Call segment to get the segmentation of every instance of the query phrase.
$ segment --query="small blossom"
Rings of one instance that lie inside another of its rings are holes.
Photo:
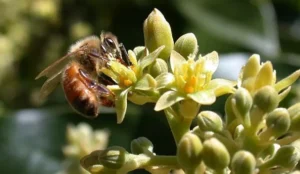
[[[127,99],[131,101],[136,104],[142,104],[155,101],[155,94],[156,82],[154,78],[149,74],[144,74],[143,70],[154,62],[158,56],[163,49],[164,45],[148,55],[137,60],[136,54],[133,51],[129,50],[128,53],[130,61],[133,66],[127,67],[118,61],[113,59],[109,63],[108,68],[103,68],[101,71],[113,79],[118,85],[111,85],[107,87],[115,93],[116,97],[116,102],[117,122],[121,124],[124,118],[127,108]],[[141,47],[139,50],[140,51],[144,50]],[[127,95],[131,92],[130,96]],[[148,91],[149,95],[146,95]]]
[[[166,108],[171,106],[176,103],[183,100],[192,100],[197,103],[201,105],[209,105],[215,102],[216,98],[217,97],[224,94],[233,92],[235,83],[231,81],[223,79],[213,79],[212,81],[212,76],[216,69],[219,61],[218,54],[215,52],[210,53],[202,57],[201,54],[197,60],[190,58],[186,61],[180,54],[175,51],[172,51],[170,59],[171,67],[173,74],[167,73],[162,74],[156,78],[158,89],[165,88],[171,89],[161,96],[156,105],[155,108],[156,111],[162,110]]]
[[[238,82],[238,87],[242,87],[247,89],[250,93],[252,96],[261,88],[265,86],[271,86],[279,93],[280,101],[284,99],[290,91],[290,87],[288,87],[292,84],[299,78],[300,74],[300,70],[296,71],[289,76],[283,79],[278,82],[276,82],[276,72],[273,68],[272,63],[268,61],[264,63],[260,64],[260,56],[256,54],[255,54],[250,57],[248,61],[244,67],[241,71],[240,76]]]
[[[75,156],[79,158],[86,155],[95,150],[101,149],[105,149],[108,143],[109,132],[106,130],[97,130],[93,131],[91,127],[88,124],[84,123],[80,123],[78,126],[70,125],[67,128],[67,135],[68,145],[63,148],[63,151],[65,155],[71,157],[71,156]]]

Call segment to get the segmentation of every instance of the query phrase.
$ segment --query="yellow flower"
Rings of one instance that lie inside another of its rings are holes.
[[[290,90],[290,85],[292,84],[299,78],[300,74],[300,70],[295,71],[294,73],[278,82],[276,82],[276,72],[273,68],[272,63],[268,61],[264,63],[260,64],[260,56],[256,54],[255,54],[250,57],[248,61],[241,71],[240,76],[238,82],[238,88],[242,87],[248,90],[253,97],[255,93],[260,89],[266,86],[270,86],[274,88],[277,92],[279,95],[280,101],[286,97]]]
[[[170,89],[161,96],[156,105],[155,108],[156,111],[162,110],[182,100],[192,100],[199,104],[205,105],[209,105],[215,102],[216,98],[221,95],[234,92],[235,82],[223,79],[212,79],[212,74],[216,71],[219,61],[218,55],[215,51],[204,56],[199,56],[197,60],[191,57],[187,60],[178,53],[176,51],[172,51],[170,59],[171,67],[173,73],[164,73],[160,75],[156,78],[157,84],[158,89],[166,88]]]
[[[140,53],[146,51],[146,50],[139,47],[133,51],[129,50],[128,53],[129,59],[132,65],[128,67],[124,65],[115,59],[111,59],[108,64],[108,68],[103,68],[101,71],[113,79],[118,85],[112,85],[107,87],[116,94],[116,102],[117,122],[121,123],[124,119],[127,107],[127,98],[131,101],[136,104],[143,104],[149,102],[155,102],[157,99],[158,92],[156,92],[156,82],[154,78],[148,73],[144,73],[144,69],[153,63],[156,59],[162,50],[163,50],[164,46],[162,46],[157,49],[151,53],[147,55],[142,55],[144,56],[137,60],[137,56],[141,55]],[[129,91],[130,95],[128,96]]]

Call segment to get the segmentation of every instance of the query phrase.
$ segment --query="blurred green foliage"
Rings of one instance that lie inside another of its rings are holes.
[[[167,0],[163,1],[157,0],[97,0],[78,1],[72,0],[0,0],[0,114],[0,173],[14,173],[33,174],[37,173],[50,174],[58,172],[64,166],[60,163],[64,160],[61,150],[65,142],[65,130],[68,123],[86,122],[96,128],[109,128],[111,132],[110,144],[122,146],[128,148],[130,140],[139,136],[145,136],[153,142],[157,154],[175,154],[175,145],[165,119],[161,115],[154,112],[151,105],[142,108],[130,105],[124,124],[117,125],[115,115],[112,110],[104,110],[100,117],[95,120],[89,120],[82,118],[70,109],[60,87],[51,95],[47,101],[41,101],[37,95],[44,80],[35,81],[34,79],[38,72],[65,54],[69,46],[77,40],[88,35],[99,35],[102,30],[110,31],[117,35],[120,41],[124,43],[127,49],[131,49],[139,45],[144,45],[142,24],[144,20],[154,7],[162,11],[172,27],[174,40],[185,33],[194,32],[198,40],[199,52],[203,55],[214,50],[218,51],[221,56],[221,63],[216,76],[236,79],[238,71],[248,55],[255,53],[260,54],[263,60],[269,59],[273,62],[275,69],[280,69],[279,77],[283,77],[299,68],[300,62],[300,0],[251,0],[213,0]],[[224,98],[221,98],[210,110],[223,113]],[[284,103],[299,101],[299,86],[288,99]]]

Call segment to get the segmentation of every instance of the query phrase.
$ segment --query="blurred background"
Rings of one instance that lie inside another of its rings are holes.
[[[38,96],[40,88],[45,79],[34,80],[35,76],[42,70],[56,60],[66,54],[68,47],[79,39],[91,35],[99,35],[102,30],[111,31],[122,41],[128,50],[144,44],[142,26],[143,22],[154,8],[158,8],[165,16],[172,28],[174,40],[186,33],[193,32],[197,37],[199,45],[199,53],[205,54],[214,50],[219,52],[221,59],[219,68],[215,76],[233,80],[237,79],[239,70],[251,54],[256,53],[260,54],[263,61],[269,60],[273,62],[279,79],[286,76],[300,67],[300,0],[191,0],[187,1],[179,0],[110,0],[11,0],[0,0],[0,155],[0,173],[19,174],[53,174],[64,173],[81,174],[80,170],[69,171],[70,163],[66,163],[67,157],[63,147],[70,142],[66,139],[66,125],[85,122],[94,129],[105,129],[109,131],[109,145],[123,146],[129,150],[131,140],[140,136],[144,136],[150,139],[154,145],[154,150],[157,154],[168,155],[175,154],[175,145],[166,121],[162,113],[154,113],[152,104],[141,106],[130,105],[124,122],[120,125],[116,124],[116,117],[113,109],[103,109],[101,116],[94,120],[89,120],[81,117],[72,110],[65,99],[61,87],[57,88],[49,97],[47,101],[42,101]],[[300,100],[300,87],[295,85],[290,95],[281,105],[285,106]],[[226,96],[219,99],[213,106],[201,108],[212,110],[224,115],[223,107]],[[145,173],[145,171],[136,171],[135,173]]]

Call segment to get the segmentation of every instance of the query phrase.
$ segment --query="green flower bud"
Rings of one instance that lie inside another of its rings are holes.
[[[139,154],[143,153],[145,154],[149,154],[150,151],[150,155],[153,151],[153,146],[152,142],[148,139],[144,137],[139,137],[139,138],[132,140],[131,145],[131,152],[134,154]]]
[[[197,122],[199,127],[202,131],[210,131],[219,132],[223,130],[223,122],[220,116],[215,113],[216,112],[208,111],[202,111],[202,112],[198,114],[197,118]]]
[[[196,36],[192,33],[188,33],[182,36],[175,42],[174,49],[176,51],[180,54],[185,58],[187,59],[190,56],[188,55],[195,56],[198,50],[198,45]]]
[[[233,156],[231,164],[231,169],[234,174],[251,174],[255,173],[256,162],[255,158],[250,152],[242,150],[241,150],[237,152]]]
[[[289,108],[288,107],[289,116],[290,114],[291,123],[290,130],[293,131],[300,131],[300,103],[296,103],[298,104],[295,104]]]
[[[270,145],[261,152],[260,152],[258,156],[262,159],[265,160],[273,156],[277,151],[280,147],[280,145],[275,143]]]
[[[221,171],[225,169],[229,164],[230,160],[230,156],[229,153],[226,148],[218,139],[214,138],[210,138],[203,143],[203,146],[202,157],[205,164],[206,165],[212,169],[216,171]]]
[[[159,55],[159,57],[164,59],[168,59],[174,46],[174,43],[172,35],[171,28],[169,24],[166,20],[163,15],[158,9],[154,9],[150,14],[146,20],[145,19],[143,28],[144,32],[145,45],[149,51],[150,52],[152,52],[161,46],[166,46],[163,50]]]
[[[270,131],[270,134],[276,138],[282,135],[287,132],[290,126],[290,117],[288,112],[287,109],[283,108],[278,108],[276,109],[267,115],[266,119],[266,123],[268,128],[266,131],[266,132]]]
[[[254,104],[256,104],[261,110],[265,112],[269,112],[273,110],[278,106],[279,102],[279,97],[276,91],[273,87],[269,86],[266,86],[259,89],[254,96]]]
[[[181,139],[178,144],[177,153],[177,158],[178,162],[182,167],[184,169],[193,169],[198,166],[201,162],[201,156],[202,158],[201,152],[203,148],[202,143],[199,137],[196,135],[192,133],[186,133]]]
[[[235,93],[233,96],[232,100],[236,101],[235,102],[235,105],[237,110],[241,116],[243,116],[247,115],[247,114],[251,108],[253,103],[252,98],[249,92],[244,88],[239,88]]]
[[[196,102],[192,100],[184,100],[178,103],[179,107],[179,111],[180,115],[184,117],[184,118],[191,119],[195,118],[199,111],[200,105]]]
[[[98,154],[98,159],[99,163],[103,165],[104,167],[112,169],[118,169],[122,167],[126,161],[126,155],[128,155],[128,153],[123,147],[113,146],[115,147],[110,147]]]
[[[163,59],[157,58],[153,64],[151,65],[149,70],[151,71],[149,73],[155,78],[159,75],[163,73],[167,73],[168,71],[168,66],[167,64]]]
[[[278,149],[278,150],[274,156],[274,157],[260,166],[260,168],[266,169],[274,166],[279,166],[283,168],[289,169],[293,169],[298,163],[298,162],[300,159],[300,154],[298,149],[291,145],[285,145]]]

